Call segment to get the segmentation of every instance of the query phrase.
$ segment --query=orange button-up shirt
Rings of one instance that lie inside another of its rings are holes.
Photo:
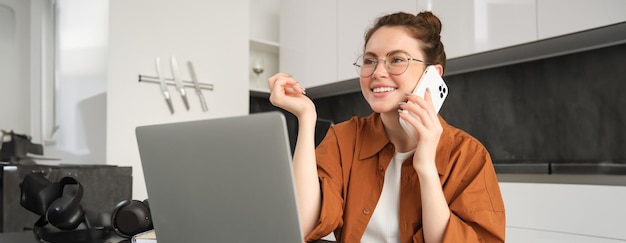
[[[311,233],[306,236],[306,241],[318,239],[334,232],[338,242],[359,242],[374,211],[382,191],[385,172],[395,152],[395,147],[390,142],[385,132],[380,114],[375,113],[365,118],[356,117],[331,127],[326,136],[316,149],[318,172],[322,193],[322,206],[318,223]],[[440,117],[443,128],[436,155],[436,163],[443,191],[451,213],[443,241],[456,243],[465,242],[504,242],[505,234],[505,210],[498,183],[489,153],[480,142],[465,132],[448,124]],[[412,156],[402,164],[401,174],[399,222],[388,222],[399,224],[401,242],[424,242],[422,227],[422,214],[419,181],[412,164]]]

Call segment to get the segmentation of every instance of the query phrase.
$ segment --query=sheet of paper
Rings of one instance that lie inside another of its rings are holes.
[[[156,234],[154,230],[150,230],[136,235],[132,237],[132,242],[137,243],[157,243]]]

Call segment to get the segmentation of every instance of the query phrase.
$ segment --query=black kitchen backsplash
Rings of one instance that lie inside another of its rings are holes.
[[[594,172],[588,169],[589,164],[617,166],[620,175],[626,168],[626,44],[614,46],[534,61],[444,77],[449,87],[450,93],[440,112],[447,122],[466,131],[475,137],[487,147],[496,165],[518,165],[526,167],[510,171],[527,171],[533,166],[540,168],[536,173],[554,173],[556,169],[577,173],[588,173],[569,168],[565,165],[585,165],[589,174]],[[365,116],[372,112],[360,92],[313,100],[318,108],[318,117],[338,123],[354,115]],[[250,97],[250,113],[274,109],[266,98]],[[295,132],[296,122],[294,116],[288,116],[290,132]],[[505,171],[512,167],[496,166],[496,170]]]

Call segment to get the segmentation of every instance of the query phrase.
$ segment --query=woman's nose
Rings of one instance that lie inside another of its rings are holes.
[[[372,75],[376,78],[380,78],[387,77],[388,75],[386,60],[380,60],[376,65],[374,72]]]

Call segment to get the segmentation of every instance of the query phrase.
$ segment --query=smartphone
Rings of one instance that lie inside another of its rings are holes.
[[[435,66],[431,65],[426,68],[419,81],[417,85],[412,94],[417,95],[423,98],[426,91],[428,89],[432,98],[432,103],[433,103],[435,112],[438,113],[442,106],[447,96],[449,91],[447,86],[445,82],[437,70]],[[416,141],[416,139],[413,135],[415,134],[414,127],[400,118],[400,124],[409,135],[412,135],[413,140]],[[413,116],[419,120],[419,118],[415,115]]]

